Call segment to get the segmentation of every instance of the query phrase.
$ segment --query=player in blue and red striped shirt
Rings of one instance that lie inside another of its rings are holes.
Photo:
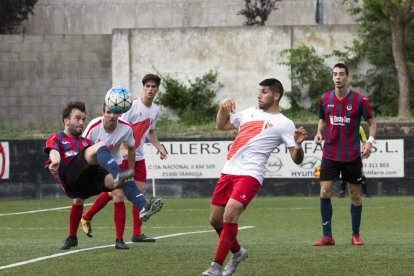
[[[94,145],[91,140],[81,137],[86,114],[84,102],[69,102],[62,112],[64,130],[49,136],[46,142],[45,151],[49,157],[46,163],[46,168],[61,185],[68,197],[73,198],[74,202],[71,208],[83,208],[83,205],[78,207],[75,203],[76,199],[84,199],[100,193],[104,191],[111,191],[118,188],[121,188],[125,181],[133,175],[133,171],[128,171],[121,172],[117,162],[113,159],[107,146],[102,140]],[[76,232],[83,210],[76,212],[79,216],[78,218],[70,217],[71,220],[77,221],[75,225],[76,229],[70,229],[70,233],[64,244],[62,249],[66,249],[77,245]]]
[[[343,179],[348,182],[351,204],[352,238],[352,244],[357,245],[363,245],[359,235],[359,230],[361,222],[362,204],[361,198],[362,164],[362,158],[367,158],[370,156],[372,147],[376,133],[376,123],[371,112],[370,106],[366,97],[349,88],[348,83],[348,69],[346,65],[342,63],[337,63],[333,69],[333,81],[335,88],[323,94],[319,103],[319,120],[317,132],[315,139],[315,144],[321,144],[323,135],[325,132],[325,139],[322,159],[320,171],[320,208],[322,220],[322,225],[323,235],[322,239],[312,244],[315,246],[334,245],[335,241],[332,236],[331,221],[333,212],[331,203],[332,187],[335,181],[342,175]],[[359,129],[362,117],[369,124],[369,138],[361,149],[359,133]]]

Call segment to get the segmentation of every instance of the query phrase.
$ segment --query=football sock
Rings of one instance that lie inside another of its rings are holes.
[[[79,224],[82,216],[83,210],[83,205],[78,205],[72,204],[70,214],[69,220],[70,218],[69,225],[69,236],[72,237],[76,237]]]
[[[231,248],[231,252],[234,253],[235,253],[239,251],[241,247],[240,244],[239,244],[237,239],[236,239],[233,244]],[[215,229],[215,230],[220,238],[221,233],[223,228],[218,228],[220,229]]]
[[[123,239],[124,229],[125,229],[126,215],[125,203],[123,201],[121,202],[114,202],[114,220],[116,232],[116,240],[120,240]]]
[[[220,265],[224,265],[223,264],[232,246],[236,240],[237,235],[238,231],[238,224],[236,223],[230,223],[224,222],[223,227],[222,234],[221,232],[220,237],[217,249],[215,254],[214,261]]]
[[[96,213],[98,213],[102,208],[106,206],[106,205],[112,198],[109,194],[108,192],[103,192],[96,198],[93,204],[90,208],[83,216],[84,219],[88,221],[91,221]]]
[[[113,159],[107,146],[103,146],[98,149],[97,154],[97,158],[99,165],[105,169],[107,171],[112,174],[113,178],[116,178],[117,174],[119,173],[120,169],[116,161]]]
[[[323,235],[327,236],[332,237],[331,221],[333,213],[332,204],[331,205],[331,200],[330,198],[324,199],[326,198],[321,198],[320,201],[320,208],[322,220]]]
[[[127,182],[126,182],[123,188],[124,194],[128,200],[132,203],[140,210],[145,206],[147,202],[144,196],[140,191],[136,185],[134,181],[129,181]]]
[[[141,228],[143,223],[142,222],[139,217],[139,211],[135,205],[132,206],[133,225],[133,236],[137,236],[137,235],[141,234]]]
[[[350,207],[352,226],[352,230],[353,234],[359,234],[360,226],[361,222],[362,206],[363,205],[357,206],[351,204],[351,209]]]

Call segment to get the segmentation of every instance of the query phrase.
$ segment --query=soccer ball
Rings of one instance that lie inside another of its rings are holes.
[[[130,93],[128,89],[122,86],[116,86],[114,87],[113,87],[106,93],[105,100],[106,105],[111,112],[117,114],[125,113],[126,112],[131,108],[132,102],[132,98]]]

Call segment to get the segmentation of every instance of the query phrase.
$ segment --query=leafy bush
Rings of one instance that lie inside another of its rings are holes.
[[[282,51],[282,55],[287,56],[289,62],[281,63],[290,67],[290,75],[292,82],[292,91],[286,94],[290,101],[292,109],[307,108],[303,103],[303,98],[309,100],[311,104],[307,109],[316,109],[320,96],[329,89],[332,85],[331,69],[325,64],[325,58],[317,55],[315,50],[313,47],[309,47],[304,44],[300,44],[297,48],[287,49]]]
[[[190,85],[188,86],[169,76],[161,76],[162,80],[162,85],[165,89],[165,92],[159,92],[156,103],[175,110],[182,121],[187,124],[202,124],[214,120],[219,107],[214,101],[217,92],[223,85],[218,80],[218,73],[211,70],[201,77],[196,77],[195,82],[189,81]]]

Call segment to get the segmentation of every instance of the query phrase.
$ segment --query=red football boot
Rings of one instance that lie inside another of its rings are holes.
[[[312,242],[312,246],[328,246],[335,245],[335,241],[333,237],[327,236],[324,235],[320,240],[313,243]]]
[[[359,235],[360,234],[356,234],[352,235],[352,244],[355,245],[363,245],[366,243],[362,242],[362,241]]]

